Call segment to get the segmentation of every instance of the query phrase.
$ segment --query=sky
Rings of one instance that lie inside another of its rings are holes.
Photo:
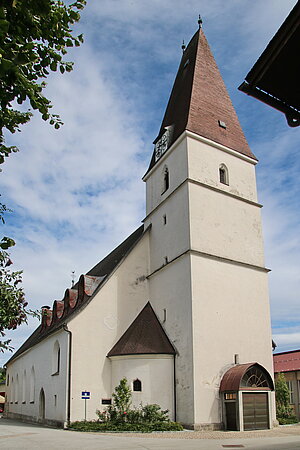
[[[80,22],[75,27],[75,34],[84,33],[85,42],[80,48],[70,49],[66,59],[75,62],[73,73],[52,73],[47,82],[46,96],[53,102],[53,111],[61,116],[65,126],[56,131],[37,115],[18,133],[6,136],[6,144],[19,146],[20,152],[9,157],[2,167],[1,201],[14,211],[6,216],[6,223],[2,228],[2,233],[15,239],[17,245],[10,251],[14,270],[23,270],[23,284],[31,309],[38,309],[63,298],[65,289],[71,287],[73,270],[76,281],[139,226],[145,215],[145,186],[141,179],[147,168],[153,151],[153,141],[157,136],[182,53],[182,40],[187,44],[197,29],[198,13],[203,17],[203,28],[235,107],[250,147],[259,160],[256,170],[259,202],[265,205],[262,209],[266,266],[272,270],[269,275],[270,297],[273,337],[278,346],[277,352],[300,348],[300,233],[300,186],[299,182],[300,164],[299,140],[300,128],[289,128],[283,114],[237,90],[248,72],[295,4],[296,0],[231,0],[227,2],[219,0],[109,0],[95,1],[89,0]],[[16,350],[38,325],[37,319],[30,319],[28,323],[7,334]],[[0,367],[11,357],[10,353],[0,354]]]

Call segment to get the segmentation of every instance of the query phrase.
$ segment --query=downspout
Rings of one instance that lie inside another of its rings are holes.
[[[67,392],[67,425],[69,425],[70,421],[71,400],[71,365],[72,345],[72,333],[68,328],[66,323],[64,323],[63,326],[64,331],[65,331],[69,334],[68,351],[68,371]]]
[[[174,371],[173,369],[174,383],[174,420],[176,423],[177,419],[177,406],[176,389],[176,354],[174,354],[173,357],[173,363]]]

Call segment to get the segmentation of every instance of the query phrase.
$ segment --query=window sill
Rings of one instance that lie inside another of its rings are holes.
[[[26,401],[23,401],[22,404],[26,404]]]
[[[55,376],[59,375],[60,372],[58,371],[54,373],[50,376]]]
[[[34,400],[29,402],[30,404],[34,404],[35,403]]]

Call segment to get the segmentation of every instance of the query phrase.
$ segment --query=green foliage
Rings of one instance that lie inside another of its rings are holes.
[[[15,146],[7,147],[4,141],[3,133],[5,129],[13,133],[20,130],[19,126],[29,121],[32,115],[31,110],[17,109],[11,105],[14,100],[20,106],[27,100],[33,110],[38,110],[43,119],[58,129],[62,123],[58,115],[50,113],[51,103],[42,93],[47,83],[38,81],[47,78],[51,71],[70,72],[73,68],[73,63],[62,59],[67,52],[67,48],[80,45],[83,41],[83,35],[72,36],[72,27],[80,18],[79,11],[84,8],[87,0],[78,0],[67,6],[63,0],[0,0],[0,136],[0,164],[4,162],[5,157],[18,150]]]
[[[276,408],[276,412],[277,418],[280,424],[292,423],[296,423],[298,421],[291,406],[289,402],[290,398],[288,385],[287,384],[283,373],[279,373],[275,381]]]
[[[24,292],[21,286],[22,278],[22,271],[11,271],[9,267],[13,264],[8,253],[5,251],[9,248],[15,245],[15,243],[13,239],[4,236],[0,242],[0,336],[2,339],[5,335],[5,330],[15,329],[22,323],[27,321],[27,315],[39,316],[36,311],[28,310],[26,308],[28,304],[25,299]],[[8,350],[12,351],[12,347],[10,345],[10,340],[0,340],[0,351]],[[0,222],[4,223],[3,215],[8,209],[2,204],[0,204]]]
[[[141,423],[130,423],[126,422],[120,423],[109,422],[89,421],[79,421],[75,422],[72,422],[69,426],[70,429],[78,431],[107,432],[135,432],[148,433],[158,431],[182,431],[183,427],[179,423],[175,422],[167,422],[147,423],[149,424]]]
[[[298,420],[296,416],[294,416],[287,418],[279,417],[277,416],[278,421],[280,425],[285,425],[289,424],[298,423]]]
[[[2,383],[6,381],[6,369],[2,367],[0,367],[0,383]]]
[[[168,410],[162,410],[158,404],[142,405],[138,408],[131,408],[131,398],[132,394],[126,378],[123,378],[115,389],[115,393],[113,393],[113,404],[108,406],[105,411],[95,411],[98,417],[98,421],[86,421],[74,422],[69,425],[70,428],[80,431],[129,431],[143,432],[162,431],[179,431],[183,429],[181,425],[175,422],[171,422],[168,417]]]
[[[131,402],[131,390],[127,382],[127,378],[121,379],[119,385],[115,389],[115,393],[112,394],[113,400],[113,407],[109,408],[111,409],[110,413],[117,418],[121,420],[125,420],[125,417],[130,408]]]

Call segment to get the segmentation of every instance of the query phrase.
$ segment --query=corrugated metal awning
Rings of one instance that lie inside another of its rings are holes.
[[[220,386],[220,392],[238,391],[245,388],[240,384],[244,376],[250,369],[255,368],[259,369],[264,375],[266,379],[269,386],[269,389],[274,390],[274,386],[273,381],[270,375],[266,369],[258,363],[252,362],[253,363],[241,364],[237,365],[229,369],[223,376]],[[261,389],[263,388],[256,387],[253,389]],[[263,389],[267,389],[264,386]]]

